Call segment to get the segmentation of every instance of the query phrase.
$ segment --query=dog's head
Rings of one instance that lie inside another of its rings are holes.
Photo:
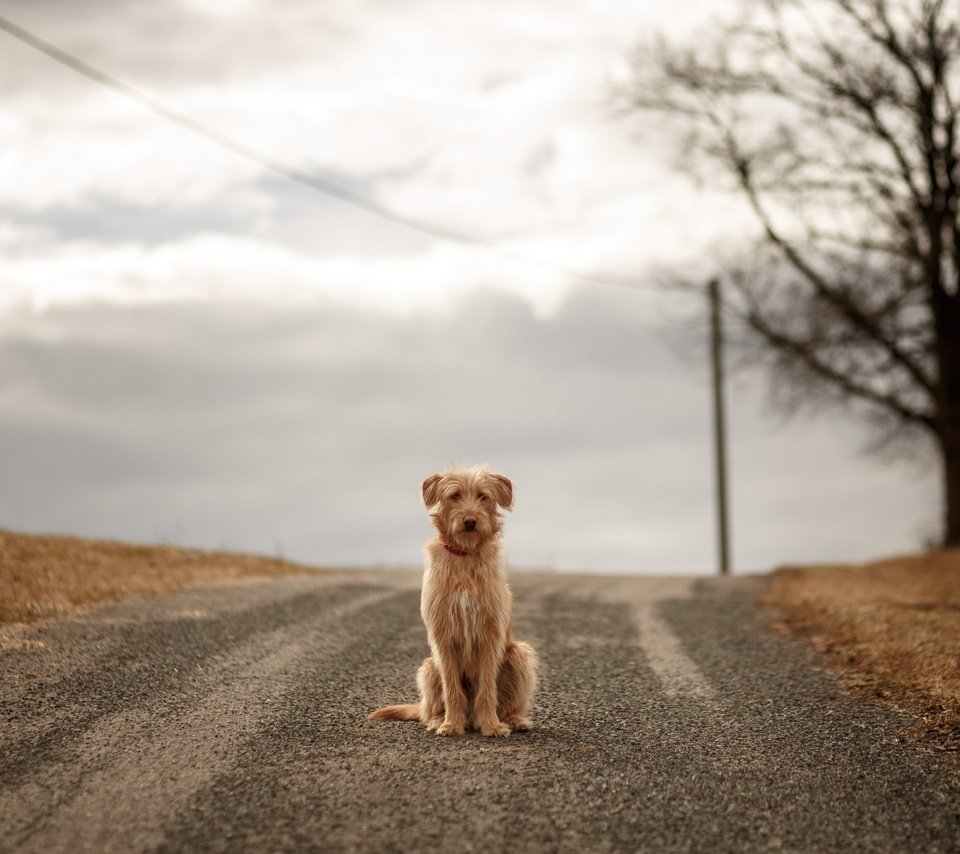
[[[442,537],[448,544],[470,549],[498,535],[501,529],[500,509],[511,510],[513,503],[513,489],[511,481],[503,475],[492,473],[484,465],[467,469],[453,467],[441,473],[429,476],[422,483],[423,502],[430,511],[431,518]]]

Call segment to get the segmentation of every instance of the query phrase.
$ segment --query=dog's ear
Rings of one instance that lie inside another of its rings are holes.
[[[442,480],[442,475],[438,474],[432,474],[423,481],[421,488],[422,497],[424,505],[428,508],[435,506],[440,500],[440,484]]]
[[[490,485],[494,498],[499,506],[506,510],[510,510],[513,505],[513,491],[512,482],[505,476],[498,474],[490,474]]]

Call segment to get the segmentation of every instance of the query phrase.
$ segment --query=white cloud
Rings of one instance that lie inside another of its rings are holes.
[[[239,299],[282,304],[311,302],[323,298],[390,311],[446,310],[463,294],[484,286],[524,295],[539,311],[550,311],[570,288],[562,277],[499,258],[485,251],[438,243],[424,253],[368,258],[349,254],[314,256],[255,238],[207,234],[148,248],[133,243],[106,247],[95,244],[76,243],[56,246],[40,256],[8,260],[0,258],[0,309],[28,306],[41,310],[60,305],[76,305],[95,300],[124,304]]]
[[[349,183],[351,175],[370,182],[361,189],[400,212],[485,236],[531,237],[533,250],[574,258],[578,265],[603,268],[613,254],[634,273],[657,267],[687,246],[695,253],[729,204],[698,195],[628,139],[628,127],[612,119],[608,77],[631,43],[654,24],[665,25],[657,4],[570,2],[545,9],[541,3],[500,4],[493,15],[489,3],[326,4],[321,14],[310,4],[292,3],[258,12],[254,3],[224,24],[220,5],[195,2],[183,5],[119,6],[112,30],[169,32],[169,39],[151,39],[138,54],[121,47],[130,40],[103,38],[95,11],[85,22],[44,16],[32,6],[21,10],[27,21],[148,93],[156,93],[169,105],[281,161]],[[119,204],[188,209],[213,203],[250,207],[251,230],[264,235],[271,205],[259,167],[169,124],[121,98],[87,84],[67,90],[35,84],[17,97],[16,119],[7,119],[0,163],[0,207],[37,212],[54,207],[78,210]],[[224,25],[232,41],[251,48],[239,64],[236,50],[223,51]],[[27,49],[16,44],[6,61],[16,67]],[[68,70],[51,66],[43,79],[71,77]],[[603,235],[591,233],[591,223],[602,223]],[[434,261],[425,253],[425,278]],[[602,246],[603,259],[590,249]]]

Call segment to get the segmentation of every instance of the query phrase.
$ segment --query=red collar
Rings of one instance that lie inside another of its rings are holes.
[[[466,556],[472,553],[468,550],[466,550],[444,543],[443,542],[443,547],[449,552],[455,555],[460,556]]]

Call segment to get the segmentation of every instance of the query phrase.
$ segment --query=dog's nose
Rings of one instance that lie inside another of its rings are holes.
[[[471,517],[464,519],[464,529],[467,531],[474,531],[476,528],[477,522],[476,518]]]

